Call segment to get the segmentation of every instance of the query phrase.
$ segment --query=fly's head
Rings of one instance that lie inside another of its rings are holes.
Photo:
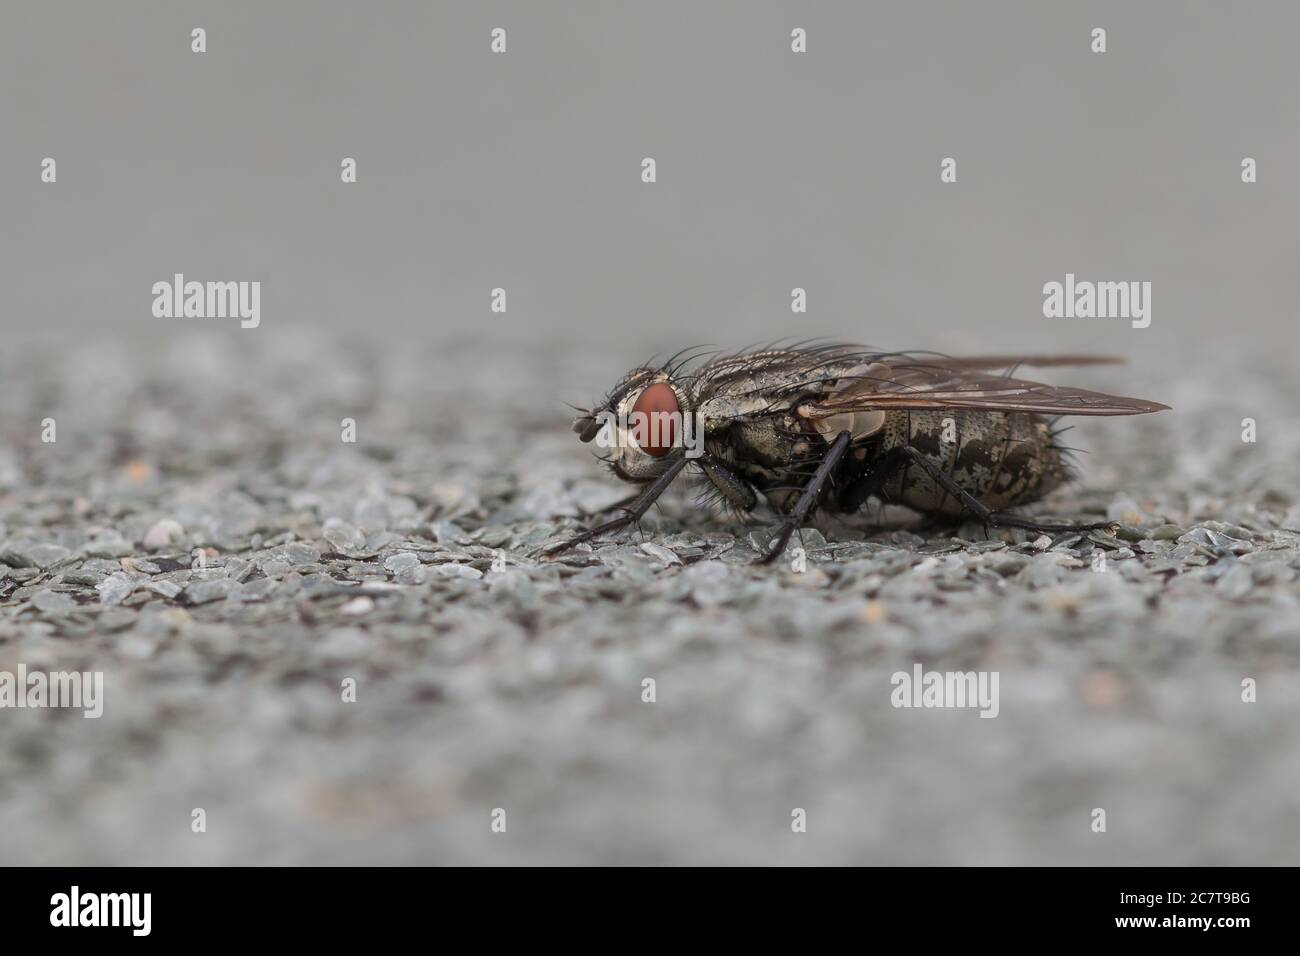
[[[677,455],[686,454],[691,457],[692,438],[698,436],[689,419],[692,403],[688,390],[665,369],[640,368],[630,371],[595,408],[580,415],[573,421],[573,429],[584,443],[595,441],[604,451],[603,458],[618,477],[631,482],[648,482],[664,473]]]

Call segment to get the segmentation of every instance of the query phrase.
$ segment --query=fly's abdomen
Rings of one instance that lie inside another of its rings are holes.
[[[1068,479],[1068,471],[1046,421],[1033,414],[958,410],[892,411],[884,428],[882,452],[906,444],[922,454],[965,491],[995,511],[1035,501]],[[882,488],[886,499],[925,512],[960,515],[964,510],[960,502],[914,462],[901,468]]]

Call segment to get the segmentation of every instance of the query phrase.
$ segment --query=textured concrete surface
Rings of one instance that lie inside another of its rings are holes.
[[[564,342],[550,351],[386,349],[313,337],[216,333],[148,346],[95,342],[5,350],[0,360],[0,670],[103,670],[107,703],[100,720],[58,710],[0,709],[0,863],[123,863],[1300,863],[1300,501],[1296,379],[1280,357],[1219,355],[1118,370],[1076,371],[1069,381],[1169,402],[1175,411],[1140,419],[1080,422],[1073,443],[1087,449],[1080,486],[1053,495],[1043,513],[1123,522],[1118,541],[984,537],[976,528],[922,532],[904,512],[807,533],[808,571],[751,566],[769,515],[742,527],[675,494],[633,534],[546,564],[528,553],[580,524],[579,512],[623,496],[570,433],[562,400],[590,401],[641,355]],[[892,708],[890,676],[919,662],[928,670],[998,671],[1000,713]],[[1257,419],[1258,442],[1241,442],[1242,418]],[[357,443],[341,442],[342,419],[356,419]],[[807,811],[807,833],[791,832],[792,809]],[[1242,702],[1242,679],[1257,680],[1258,702]],[[1091,832],[1093,808],[1106,809],[1107,832]],[[506,810],[506,833],[490,832],[493,809]],[[193,809],[206,810],[207,832],[191,831]],[[41,442],[43,419],[56,420],[57,441]],[[656,702],[642,702],[642,679],[655,679]],[[356,679],[356,702],[341,700],[344,679]]]

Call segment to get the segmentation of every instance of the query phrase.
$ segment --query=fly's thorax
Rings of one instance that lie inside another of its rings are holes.
[[[722,429],[736,423],[771,416],[773,400],[764,394],[747,394],[747,390],[738,390],[734,393],[726,391],[713,393],[700,398],[696,406],[698,413],[706,432],[710,432]]]
[[[716,360],[700,370],[697,377],[702,392],[711,395],[763,395],[769,400],[775,396],[813,395],[828,390],[834,381],[862,361],[857,350],[846,349],[837,351],[775,349]]]
[[[798,419],[792,414],[768,414],[760,417],[735,419],[725,427],[712,430],[706,443],[708,453],[762,493],[778,511],[788,511],[798,498],[798,487],[805,483],[812,467],[825,450],[826,444],[815,431],[800,431]]]

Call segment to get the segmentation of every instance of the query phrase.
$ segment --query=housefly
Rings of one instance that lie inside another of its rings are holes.
[[[688,465],[702,476],[712,497],[739,513],[752,511],[762,494],[781,518],[763,562],[773,561],[814,512],[853,513],[871,499],[904,505],[927,516],[970,517],[987,525],[1050,532],[1107,528],[1111,523],[1073,525],[1044,523],[1008,511],[1038,500],[1073,477],[1053,417],[1132,415],[1168,409],[1165,404],[1074,388],[1047,385],[1017,377],[1018,366],[1051,367],[1108,364],[1116,359],[1085,355],[949,357],[933,353],[878,352],[852,346],[820,345],[763,349],[707,358],[681,353],[663,364],[632,369],[595,408],[582,411],[572,426],[582,440],[604,446],[607,465],[620,478],[643,487],[623,504],[621,515],[544,551],[547,557],[636,523]]]

